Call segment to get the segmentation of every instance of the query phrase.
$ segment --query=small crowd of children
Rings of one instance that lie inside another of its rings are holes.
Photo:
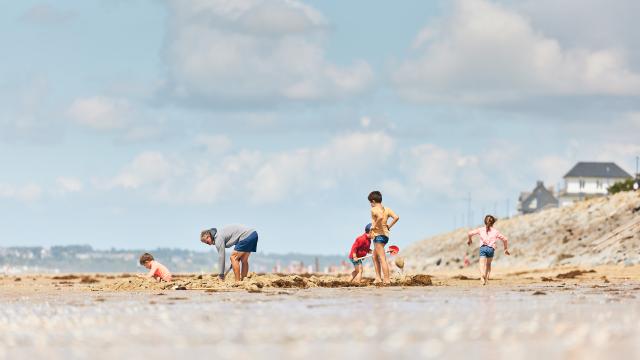
[[[356,238],[349,253],[349,259],[354,267],[351,282],[362,282],[363,270],[363,259],[372,257],[375,273],[375,283],[389,284],[390,280],[388,263],[386,257],[385,247],[389,241],[390,230],[399,221],[399,216],[392,210],[382,204],[382,194],[378,191],[372,191],[368,196],[371,209],[371,223],[366,225],[364,233]],[[219,279],[224,280],[227,273],[233,269],[235,281],[241,281],[248,275],[250,254],[257,251],[258,235],[255,229],[242,225],[229,225],[220,229],[214,228],[201,231],[200,240],[204,244],[217,247],[218,259]],[[472,244],[472,237],[478,235],[482,241],[479,251],[480,258],[479,263],[481,284],[486,285],[489,279],[492,260],[498,239],[503,242],[505,255],[510,255],[508,248],[508,239],[492,226],[498,221],[493,215],[486,215],[484,219],[485,226],[468,232],[467,246]],[[151,254],[145,253],[140,258],[140,264],[150,270],[145,277],[161,281],[171,282],[172,277],[167,267],[156,261]],[[226,248],[235,247],[230,257],[230,267],[226,268]]]
[[[357,238],[352,246],[349,256],[350,260],[354,266],[354,270],[352,273],[352,282],[360,282],[362,279],[363,267],[362,260],[370,254],[371,254],[376,275],[374,283],[378,283],[389,284],[390,280],[389,273],[389,267],[386,258],[386,254],[385,247],[389,241],[390,230],[397,222],[400,218],[390,208],[386,207],[382,204],[382,194],[378,191],[373,191],[367,196],[371,207],[371,223],[365,227],[365,233],[361,235]],[[374,245],[373,250],[369,249],[372,241]],[[393,220],[389,224],[389,219]]]

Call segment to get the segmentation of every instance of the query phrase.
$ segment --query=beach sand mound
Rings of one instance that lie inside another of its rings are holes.
[[[510,257],[502,253],[502,243],[498,242],[494,260],[500,268],[539,268],[579,266],[620,265],[628,266],[640,264],[640,192],[624,192],[617,194],[579,202],[570,206],[545,210],[534,214],[516,216],[509,219],[499,219],[495,226],[509,239]],[[472,246],[466,246],[468,228],[461,228],[454,231],[435,236],[415,243],[403,250],[406,263],[405,270],[411,273],[426,272],[432,273],[442,270],[462,269],[466,255],[472,263],[477,261],[479,241],[476,237]]]
[[[91,286],[92,290],[107,291],[168,290],[206,290],[211,292],[239,290],[243,289],[252,292],[260,292],[267,289],[294,289],[362,287],[373,285],[373,279],[366,278],[360,283],[349,282],[350,277],[346,275],[331,275],[311,274],[303,276],[297,275],[273,274],[255,274],[251,273],[244,281],[237,283],[230,278],[223,281],[212,275],[183,275],[175,277],[175,280],[169,283],[165,282],[159,282],[149,279],[136,277],[116,279],[110,282],[104,282]],[[432,281],[429,275],[420,274],[392,279],[390,286],[432,286]]]

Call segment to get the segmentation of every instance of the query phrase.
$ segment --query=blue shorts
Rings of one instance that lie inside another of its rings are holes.
[[[234,250],[241,252],[256,252],[258,240],[258,235],[256,231],[255,231],[245,238],[241,240],[235,245]]]
[[[360,265],[362,265],[362,259],[355,261],[353,259],[349,258],[350,262],[355,266]]]
[[[388,243],[389,239],[387,236],[381,235],[377,235],[373,240],[374,243],[383,243],[383,245],[386,245]]]
[[[480,247],[479,254],[480,257],[493,258],[495,249],[489,246],[485,245],[484,245]]]

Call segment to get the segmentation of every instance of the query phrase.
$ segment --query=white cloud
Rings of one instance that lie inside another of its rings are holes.
[[[472,156],[463,155],[456,151],[448,150],[432,144],[422,144],[409,149],[401,165],[401,169],[410,182],[428,192],[432,192],[453,195],[459,192],[461,184],[466,189],[468,183],[477,176],[470,176],[472,172],[477,170],[479,161],[478,156]]]
[[[62,194],[79,192],[83,190],[84,186],[82,181],[76,178],[68,177],[58,177],[56,180],[57,183],[58,193]]]
[[[351,66],[342,67],[331,63],[325,58],[323,40],[326,24],[324,17],[317,10],[296,0],[254,1],[215,0],[211,1],[169,1],[170,17],[166,48],[169,77],[165,89],[169,96],[185,103],[196,103],[203,106],[231,106],[241,104],[254,104],[261,105],[281,101],[309,101],[343,97],[359,93],[367,88],[372,78],[372,70],[367,63],[358,60]]]
[[[446,201],[452,203],[445,206],[462,203],[468,192],[472,194],[475,202],[486,203],[504,199],[509,189],[517,189],[529,183],[530,169],[522,167],[522,155],[514,145],[502,142],[489,144],[486,149],[472,153],[466,153],[458,148],[445,148],[435,144],[425,143],[409,147],[399,153],[400,162],[395,173],[395,178],[386,180],[383,184],[385,191],[407,202],[424,201]],[[522,171],[512,171],[518,168]],[[505,147],[511,151],[504,151]]]
[[[212,173],[198,179],[194,186],[192,195],[187,200],[196,203],[213,203],[222,197],[226,191],[232,187],[228,176],[223,173],[214,174]]]
[[[52,91],[50,82],[46,77],[36,76],[31,78],[24,79],[15,84],[8,82],[0,86],[1,95],[0,100],[0,140],[5,140],[10,142],[21,141],[33,142],[40,145],[60,141],[65,127],[55,115],[55,110],[50,107]]]
[[[43,192],[41,187],[39,185],[32,183],[27,183],[27,184],[18,186],[10,184],[0,183],[0,198],[11,199],[26,202],[32,202],[36,201],[40,199]]]
[[[562,180],[563,176],[569,171],[574,164],[572,161],[565,156],[551,155],[547,155],[534,160],[533,164],[533,168],[538,176],[538,180],[541,180],[545,182],[546,186],[553,186]]]
[[[394,140],[384,133],[352,133],[334,137],[327,144],[317,147],[301,148],[272,153],[245,150],[216,159],[205,155],[196,159],[174,159],[158,152],[145,152],[135,157],[121,172],[108,182],[104,189],[122,188],[128,190],[145,192],[154,200],[171,202],[212,203],[225,198],[236,198],[255,203],[273,203],[297,196],[309,189],[331,189],[347,181],[370,175],[372,167],[387,160],[394,150]]]
[[[325,189],[332,188],[346,180],[368,175],[376,164],[384,163],[392,153],[395,147],[395,142],[388,134],[375,133],[353,133],[334,137],[330,142],[323,146],[315,148],[303,148],[266,156],[260,163],[246,186],[250,193],[252,202],[263,203],[275,202],[285,198],[291,194],[297,194],[309,189]]]
[[[221,154],[226,153],[230,149],[232,145],[232,141],[228,136],[220,134],[216,135],[210,134],[198,134],[195,138],[195,143],[202,146],[206,148],[207,152],[211,154]]]
[[[603,146],[601,151],[594,158],[599,161],[613,161],[631,174],[635,171],[635,157],[640,156],[640,143],[622,143],[610,142]]]
[[[566,48],[557,40],[541,33],[533,28],[528,18],[504,6],[484,0],[456,1],[450,17],[422,30],[414,42],[414,47],[421,49],[417,57],[403,61],[393,75],[393,80],[400,93],[408,99],[419,102],[449,101],[475,104],[510,101],[542,96],[574,96],[591,95],[640,96],[640,74],[631,70],[624,52],[613,48],[594,49],[579,47]]]
[[[633,0],[618,0],[614,1],[602,0],[563,0],[561,6],[554,0],[520,0],[516,2],[509,0],[504,1],[531,20],[532,25],[541,32],[557,38],[560,42],[571,47],[602,48],[609,47],[625,49],[631,56],[635,54],[636,66],[639,59],[637,45],[640,35],[635,29],[637,23],[636,14],[640,13],[640,2]]]
[[[108,187],[119,187],[127,189],[137,189],[145,185],[156,184],[163,184],[173,176],[177,175],[180,171],[180,167],[173,163],[163,154],[159,152],[148,151],[142,153],[134,158],[131,163],[124,167],[122,171],[110,181]]]
[[[73,101],[67,112],[70,117],[79,124],[99,130],[110,130],[123,128],[129,121],[131,109],[129,103],[125,100],[112,98],[101,96],[93,96],[95,97],[80,98]]]

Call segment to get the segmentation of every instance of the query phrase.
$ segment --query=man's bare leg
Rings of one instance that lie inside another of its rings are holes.
[[[249,259],[250,253],[248,252],[242,254],[241,261],[242,266],[241,271],[241,277],[242,281],[248,274],[249,268]]]
[[[241,253],[237,251],[233,251],[233,252],[230,258],[232,267],[234,273],[235,281],[237,282],[241,280],[240,257],[241,258],[242,257]]]

